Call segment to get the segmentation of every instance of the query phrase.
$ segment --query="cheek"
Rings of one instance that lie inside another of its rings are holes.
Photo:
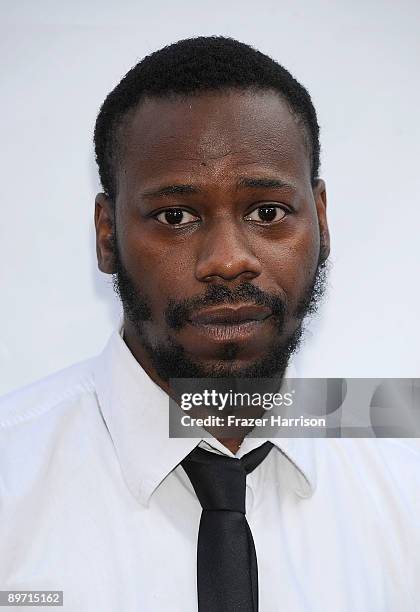
[[[189,286],[192,282],[194,265],[188,242],[164,243],[150,237],[146,232],[133,228],[125,234],[124,251],[122,255],[124,264],[142,294],[146,296],[153,310],[157,313],[165,308],[169,299],[179,300],[188,295]]]
[[[296,232],[287,240],[281,242],[271,249],[270,256],[266,261],[267,270],[274,281],[286,294],[290,311],[295,307],[312,282],[318,265],[320,242],[318,226],[317,222],[310,220],[306,226]]]

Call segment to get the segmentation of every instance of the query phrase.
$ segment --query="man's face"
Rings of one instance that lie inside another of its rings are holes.
[[[325,189],[322,181],[312,188],[310,154],[303,128],[275,92],[222,92],[167,100],[150,98],[140,104],[128,119],[120,135],[121,149],[117,169],[117,196],[114,208],[103,194],[97,197],[96,217],[99,265],[102,271],[117,274],[117,285],[125,310],[125,337],[128,345],[164,379],[177,376],[270,376],[283,371],[300,335],[302,320],[319,287],[321,265],[328,255],[328,233],[325,212]]]

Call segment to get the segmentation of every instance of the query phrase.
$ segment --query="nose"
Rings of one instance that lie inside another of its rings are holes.
[[[198,281],[209,282],[219,279],[230,281],[240,278],[240,280],[251,280],[260,275],[262,270],[261,263],[252,250],[244,231],[234,223],[229,223],[224,220],[219,222],[214,222],[213,227],[207,230],[200,245],[195,275]]]

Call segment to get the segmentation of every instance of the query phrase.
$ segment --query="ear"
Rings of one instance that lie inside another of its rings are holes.
[[[320,261],[323,262],[327,259],[330,253],[330,236],[328,226],[326,211],[327,203],[326,189],[325,182],[321,179],[319,179],[313,189],[314,198],[317,211],[320,235]]]
[[[100,193],[96,196],[95,203],[95,213],[94,217],[96,232],[96,247],[98,266],[99,270],[108,274],[112,274],[115,272],[114,265],[114,243],[115,239],[114,216],[114,209],[113,204],[109,198],[104,193]]]

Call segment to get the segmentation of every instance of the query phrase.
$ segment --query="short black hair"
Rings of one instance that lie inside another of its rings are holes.
[[[268,56],[248,45],[231,38],[219,36],[209,36],[184,39],[163,48],[147,56],[132,68],[106,98],[97,117],[94,133],[95,152],[103,191],[114,201],[116,196],[115,163],[118,146],[118,130],[128,112],[136,107],[142,99],[148,96],[164,98],[175,94],[194,95],[205,92],[236,89],[245,90],[275,90],[286,101],[291,111],[304,126],[311,154],[311,177],[313,186],[318,178],[320,158],[319,129],[315,109],[308,92],[285,68]]]

